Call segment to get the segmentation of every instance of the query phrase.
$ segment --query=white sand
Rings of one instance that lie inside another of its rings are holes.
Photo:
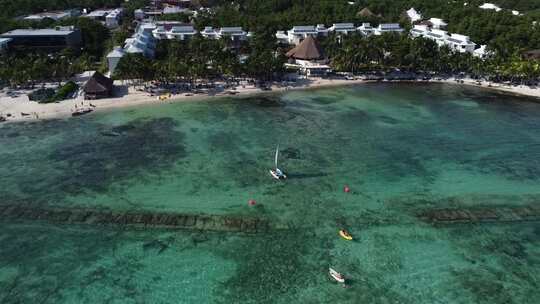
[[[7,117],[9,121],[29,121],[39,119],[48,119],[66,117],[71,116],[72,111],[77,107],[87,107],[91,104],[95,106],[96,111],[106,109],[124,107],[145,104],[153,104],[199,100],[225,96],[233,96],[229,95],[225,92],[215,93],[210,92],[203,94],[193,94],[187,97],[185,93],[172,96],[170,99],[159,101],[157,96],[151,96],[147,93],[138,91],[131,87],[128,92],[121,97],[102,99],[89,101],[85,101],[82,96],[67,100],[61,101],[60,103],[40,104],[29,100],[27,95],[28,91],[20,91],[20,96],[15,98],[9,97],[4,92],[0,93],[0,114],[5,116],[9,113],[12,117]],[[515,94],[531,96],[540,98],[540,88],[532,88],[525,86],[507,86],[485,82],[480,82],[470,79],[463,79],[464,83],[459,83],[453,79],[446,80],[431,80],[428,82],[476,86],[486,88],[494,89]],[[314,78],[309,80],[299,80],[294,86],[286,86],[276,85],[272,86],[272,92],[334,86],[349,85],[369,82],[364,80],[338,80]],[[246,86],[237,87],[236,91],[239,93],[234,96],[243,96],[267,92],[253,86]],[[31,114],[29,115],[22,115],[21,113]]]

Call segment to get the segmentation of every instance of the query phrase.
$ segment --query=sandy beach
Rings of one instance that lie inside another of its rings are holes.
[[[137,90],[133,87],[127,87],[121,82],[116,82],[117,88],[116,97],[89,101],[84,99],[81,93],[74,98],[55,103],[41,104],[29,100],[28,96],[29,90],[19,90],[16,97],[7,95],[5,91],[0,93],[0,115],[6,117],[8,122],[16,122],[70,117],[73,111],[82,107],[89,107],[97,111],[106,109],[126,107],[147,104],[154,104],[189,101],[223,97],[244,96],[263,93],[278,92],[335,86],[352,85],[373,82],[359,79],[353,80],[312,78],[308,80],[304,79],[298,81],[291,85],[273,84],[270,91],[262,89],[253,85],[243,85],[236,88],[233,95],[229,90],[219,92],[210,90],[200,94],[188,93],[176,94],[160,101],[158,96],[152,96],[148,93]],[[443,83],[457,85],[466,85],[480,87],[515,94],[540,98],[540,87],[513,86],[470,79],[450,79],[436,79],[425,81],[406,81],[416,83]]]

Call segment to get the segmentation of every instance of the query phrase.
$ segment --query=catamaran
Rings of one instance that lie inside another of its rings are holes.
[[[345,283],[345,278],[342,274],[331,268],[329,268],[329,273],[330,277],[331,277],[336,281],[340,283]]]
[[[279,147],[279,144],[276,148],[275,159],[275,168],[270,170],[270,174],[276,179],[280,180],[281,179],[286,179],[287,177],[284,173],[283,171],[278,168]]]

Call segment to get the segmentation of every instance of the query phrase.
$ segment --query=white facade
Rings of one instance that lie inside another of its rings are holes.
[[[125,53],[141,54],[149,58],[153,58],[155,54],[155,45],[156,47],[155,39],[153,35],[153,30],[157,29],[154,24],[150,23],[143,23],[138,26],[136,31],[134,35],[130,38],[126,39],[124,49]]]
[[[142,9],[138,9],[134,11],[134,18],[138,20],[143,20],[145,18],[145,14],[143,10]]]
[[[331,27],[328,30],[339,34],[347,34],[357,32],[357,28],[355,27],[353,23],[336,23]]]
[[[115,28],[119,26],[121,18],[122,18],[123,10],[124,9],[119,8],[111,11],[106,15],[105,20],[106,26],[110,28]]]
[[[362,35],[366,36],[370,36],[374,34],[375,32],[375,28],[372,27],[370,23],[363,23],[362,25],[357,28],[357,29]]]
[[[294,26],[291,30],[287,31],[287,44],[297,45],[303,40],[309,36],[315,37],[320,36],[326,36],[329,31],[323,24],[318,24],[317,27],[309,25],[310,26]],[[282,36],[284,32],[279,32],[275,35],[278,40],[282,40],[284,36]]]
[[[473,53],[476,47],[476,44],[471,41],[469,36],[462,35],[458,34],[451,34],[451,36],[450,37],[446,39],[446,45],[450,47],[453,50],[462,53]]]
[[[425,25],[415,25],[410,32],[411,37],[414,38],[423,37],[435,41],[439,47],[446,46],[450,48],[451,50],[462,53],[471,53],[475,52],[476,44],[472,42],[468,36],[457,34],[450,34],[446,31],[438,29],[431,29]]]
[[[412,8],[407,11],[406,12],[407,16],[411,22],[412,23],[416,22],[417,21],[422,20],[422,16],[416,9]]]
[[[212,27],[209,26],[205,27],[203,31],[200,32],[203,37],[210,39],[218,39],[218,34],[216,30]]]
[[[478,7],[481,9],[490,10],[495,10],[497,12],[501,11],[502,9],[496,5],[491,3],[485,3]]]
[[[399,24],[395,23],[390,23],[392,24],[380,24],[376,29],[375,27],[374,34],[377,35],[381,35],[385,33],[401,33],[404,31]]]
[[[10,38],[0,38],[0,52],[7,50],[9,43],[12,39]]]
[[[222,27],[217,31],[217,35],[219,39],[229,39],[233,41],[243,41],[247,39],[247,32],[246,32],[240,27]]]
[[[439,18],[430,18],[429,21],[432,25],[434,29],[442,29],[446,28],[448,24],[443,20]]]
[[[192,25],[174,25],[167,27],[163,25],[159,25],[157,28],[152,31],[153,35],[156,39],[161,39],[182,40],[180,41],[186,40],[192,37],[197,34],[197,32]]]
[[[125,51],[120,47],[117,47],[107,55],[107,59],[109,70],[110,75],[113,75],[114,71],[122,57],[125,55]]]

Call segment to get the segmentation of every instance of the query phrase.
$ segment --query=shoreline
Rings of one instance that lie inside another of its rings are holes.
[[[502,84],[464,78],[460,79],[451,78],[435,80],[387,80],[383,81],[359,79],[355,80],[314,78],[307,80],[301,80],[294,86],[272,85],[271,90],[265,90],[253,86],[241,87],[236,88],[234,96],[228,92],[232,90],[217,92],[207,92],[203,94],[184,93],[174,95],[164,100],[158,100],[158,96],[152,96],[148,93],[137,91],[133,87],[127,88],[127,92],[121,96],[95,100],[84,100],[82,96],[62,101],[58,103],[42,104],[28,100],[28,96],[24,94],[15,98],[8,97],[4,92],[0,96],[0,114],[12,113],[4,123],[26,122],[53,119],[70,118],[72,111],[79,106],[84,107],[93,106],[93,110],[100,112],[104,110],[144,105],[197,101],[202,100],[219,99],[225,97],[235,98],[266,94],[283,93],[283,92],[355,85],[371,83],[397,83],[420,84],[450,84],[475,87],[513,95],[540,98],[540,88],[532,88],[525,86],[506,86]]]

